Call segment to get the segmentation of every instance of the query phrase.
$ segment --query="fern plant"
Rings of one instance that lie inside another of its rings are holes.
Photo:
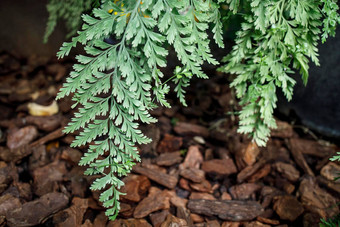
[[[329,0],[196,0],[115,0],[87,1],[67,0],[65,6],[59,1],[50,0],[48,7],[51,14],[46,34],[47,38],[59,17],[66,19],[73,33],[80,22],[74,15],[79,15],[92,5],[91,14],[82,14],[83,25],[70,42],[65,42],[57,54],[59,58],[66,57],[77,44],[83,45],[86,54],[77,56],[77,62],[57,97],[59,99],[72,94],[75,104],[79,109],[66,128],[65,133],[80,131],[71,146],[89,145],[88,151],[80,161],[80,165],[88,165],[87,175],[100,175],[91,186],[91,190],[105,190],[101,193],[100,200],[107,209],[106,213],[111,219],[115,219],[120,208],[119,203],[120,189],[123,185],[120,177],[127,175],[135,163],[140,160],[136,145],[151,142],[138,128],[140,123],[152,123],[157,121],[148,112],[159,105],[171,107],[165,98],[170,89],[168,82],[172,81],[176,84],[175,91],[180,101],[185,105],[185,89],[193,76],[201,78],[209,78],[202,70],[202,63],[219,64],[211,54],[209,32],[213,33],[213,39],[219,47],[223,48],[223,25],[221,21],[221,10],[225,8],[230,13],[243,18],[242,28],[238,31],[233,51],[224,58],[226,64],[220,68],[221,71],[237,75],[231,86],[235,88],[243,106],[240,116],[240,133],[249,133],[259,145],[265,145],[271,129],[275,127],[273,110],[276,106],[276,89],[281,88],[288,99],[291,99],[295,82],[289,75],[295,69],[300,71],[304,82],[308,80],[308,66],[309,58],[318,65],[317,42],[321,38],[324,42],[329,35],[335,35],[335,27],[339,20],[337,1]],[[174,49],[181,65],[176,68],[174,76],[163,82],[163,75],[159,68],[167,66],[167,45],[171,45]],[[112,38],[114,42],[106,42],[106,38]]]

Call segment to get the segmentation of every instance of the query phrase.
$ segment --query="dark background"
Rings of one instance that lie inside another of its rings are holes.
[[[48,43],[44,45],[42,41],[48,16],[48,13],[46,7],[47,0],[0,0],[0,51],[7,51],[13,53],[13,52],[18,56],[26,57],[34,54],[49,57],[54,56],[64,40],[65,34],[65,30],[62,25],[58,25],[57,29],[51,36]]]

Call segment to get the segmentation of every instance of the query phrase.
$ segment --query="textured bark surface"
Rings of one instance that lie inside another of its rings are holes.
[[[264,210],[258,202],[250,201],[223,201],[201,200],[190,200],[188,203],[188,207],[191,211],[191,212],[200,214],[208,216],[217,216],[223,220],[234,221],[248,221],[253,219],[261,215]]]

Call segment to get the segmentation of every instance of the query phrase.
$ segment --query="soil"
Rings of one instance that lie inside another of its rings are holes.
[[[89,185],[96,178],[82,175],[85,168],[76,165],[87,148],[70,148],[70,144],[75,135],[66,135],[61,131],[73,115],[71,97],[54,102],[56,95],[72,66],[72,61],[59,62],[54,59],[45,59],[33,56],[27,59],[21,59],[4,51],[0,56],[0,226],[132,226],[220,226],[224,227],[297,226],[311,227],[317,226],[321,218],[331,217],[339,213],[338,203],[340,198],[340,181],[333,181],[340,171],[339,163],[329,161],[330,157],[340,150],[338,146],[317,138],[311,133],[304,133],[295,130],[302,127],[278,120],[278,128],[272,132],[272,136],[265,148],[256,146],[250,139],[237,133],[237,102],[232,91],[229,87],[226,75],[210,72],[211,80],[195,80],[187,90],[187,109],[180,105],[173,94],[169,97],[173,109],[158,108],[151,113],[159,119],[157,124],[142,126],[142,130],[153,139],[152,143],[138,147],[143,161],[134,167],[132,173],[124,179],[125,187],[121,190],[126,193],[121,199],[121,211],[116,221],[108,221],[98,200],[100,192],[90,192]]]

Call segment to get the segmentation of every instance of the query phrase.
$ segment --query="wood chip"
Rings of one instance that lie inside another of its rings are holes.
[[[317,179],[317,181],[321,184],[334,191],[338,193],[340,193],[340,185],[339,183],[335,183],[334,181],[327,180],[327,179],[321,176],[318,176]]]
[[[297,165],[298,165],[303,169],[305,173],[311,176],[314,176],[314,174],[312,170],[311,170],[304,157],[302,151],[306,148],[304,148],[302,143],[300,143],[298,139],[296,139],[292,138],[291,140],[290,138],[290,144],[291,148],[290,150]]]
[[[192,192],[190,195],[189,199],[192,200],[202,199],[207,200],[216,200],[216,199],[213,195],[208,193]]]
[[[158,171],[138,166],[134,166],[133,169],[134,172],[141,174],[158,183],[170,189],[173,189],[177,185],[178,179],[175,177],[168,174],[162,173]]]
[[[181,162],[183,159],[180,152],[167,152],[169,153],[165,153],[159,154],[161,155],[156,158],[156,164],[162,166],[171,166],[175,164],[181,163]]]
[[[184,162],[180,165],[180,169],[189,168],[195,168],[199,169],[201,164],[203,161],[203,157],[199,149],[199,146],[190,146],[186,155]]]
[[[106,227],[120,227],[124,226],[129,227],[153,227],[144,219],[134,219],[130,218],[132,219],[117,219],[114,221],[110,221]]]
[[[177,151],[180,149],[183,143],[183,141],[182,137],[177,137],[169,134],[165,134],[163,139],[160,142],[157,147],[157,152],[161,153],[165,153]]]
[[[209,181],[205,180],[200,183],[192,183],[191,182],[190,187],[193,189],[200,192],[206,192],[211,193],[213,192],[211,183]]]
[[[320,188],[316,182],[316,179],[312,177],[306,177],[301,181],[299,189],[299,192],[301,196],[301,201],[305,208],[311,212],[313,213],[317,213],[322,217],[330,217],[335,215],[339,213],[339,209],[336,205],[337,201],[333,196],[324,190]]]
[[[205,181],[205,172],[199,169],[194,168],[190,168],[188,169],[184,169],[180,170],[179,174],[183,177],[196,183],[201,183],[204,179]]]
[[[260,160],[252,166],[249,166],[240,171],[237,175],[237,182],[240,183],[241,183],[247,179],[254,174],[266,164],[267,160],[266,159],[262,159]]]
[[[169,196],[167,192],[168,191],[162,191],[158,188],[152,187],[149,191],[149,195],[140,202],[135,209],[133,214],[134,218],[142,218],[147,216],[151,213],[160,210],[169,209],[170,207]]]
[[[71,226],[81,226],[83,222],[84,215],[88,207],[88,199],[83,199],[75,197],[72,201],[72,205],[68,208],[64,210],[57,213],[53,218],[53,223],[54,223],[56,227]],[[67,217],[66,219],[64,218]]]
[[[233,199],[240,200],[245,200],[250,198],[254,193],[260,189],[261,189],[261,186],[257,184],[253,183],[246,183],[239,185],[235,185],[231,187],[230,187],[229,191]]]
[[[66,207],[68,203],[68,197],[61,193],[54,192],[52,193],[48,193],[36,200],[23,204],[21,208],[19,209],[12,210],[8,212],[6,217],[8,226],[18,227],[25,226],[32,226],[40,224],[44,222],[46,218],[62,209]]]
[[[237,171],[236,167],[232,159],[215,159],[207,161],[206,161],[202,163],[202,170],[208,173],[210,173],[220,175],[228,175],[236,173]]]
[[[205,138],[209,136],[209,131],[207,128],[197,125],[189,123],[181,122],[177,122],[174,128],[174,130],[177,134],[182,135],[196,136],[200,136],[205,137]]]
[[[335,179],[335,178],[339,177],[340,170],[340,166],[333,162],[330,162],[322,168],[320,174],[327,179],[336,183],[340,183],[340,179],[336,180],[338,181],[334,181]]]
[[[217,216],[223,220],[236,221],[248,221],[253,219],[260,215],[263,211],[262,207],[259,203],[252,201],[225,201],[203,200],[189,200],[188,204],[188,208],[189,208],[191,212],[208,216]]]
[[[236,151],[235,158],[237,166],[239,169],[243,169],[244,167],[253,165],[255,163],[260,151],[258,147],[255,142],[250,142],[248,145],[244,146],[243,147],[243,148]]]
[[[124,193],[125,193],[125,195],[121,195],[121,199],[123,200],[127,200],[133,202],[139,202],[144,196],[149,189],[151,185],[150,181],[149,180],[146,176],[140,175],[135,175],[131,174],[129,175],[123,179],[124,184],[125,184],[120,191]]]
[[[267,176],[271,171],[271,165],[269,164],[265,164],[263,167],[250,177],[249,177],[247,181],[250,183],[252,183],[256,182],[261,179]]]
[[[49,192],[51,192],[58,188],[57,183],[62,180],[67,171],[66,167],[65,162],[57,160],[45,166],[40,168],[38,168],[34,171],[32,175],[34,180],[35,190],[35,194],[41,196]]]
[[[276,162],[274,165],[275,170],[282,174],[282,176],[291,181],[294,182],[298,180],[300,176],[300,172],[292,165],[287,163],[280,162]]]
[[[184,219],[178,218],[170,214],[169,214],[166,219],[165,222],[162,223],[161,227],[166,227],[175,226],[184,227],[188,226],[187,222]]]
[[[279,196],[275,198],[274,209],[281,219],[286,220],[288,220],[292,222],[294,221],[303,213],[304,209],[302,205],[295,197],[291,196]]]
[[[164,222],[167,217],[169,213],[169,211],[167,210],[162,210],[164,211],[157,212],[150,214],[150,219],[153,227],[160,227],[163,222]]]
[[[187,226],[193,226],[193,221],[191,217],[191,214],[189,210],[183,207],[178,207],[177,209],[176,216],[181,219],[185,220],[187,224]]]
[[[289,138],[293,137],[294,133],[293,127],[289,123],[278,120],[276,120],[277,128],[272,130],[271,131],[271,136],[274,137],[285,138]]]

